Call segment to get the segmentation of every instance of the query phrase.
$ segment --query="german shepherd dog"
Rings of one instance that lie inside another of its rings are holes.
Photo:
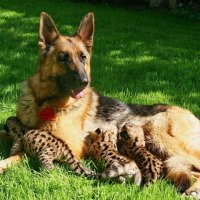
[[[172,181],[180,192],[190,195],[200,196],[200,121],[189,111],[178,107],[161,104],[151,105],[128,105],[117,100],[103,96],[95,92],[90,86],[90,60],[92,51],[94,30],[94,16],[92,12],[84,16],[76,33],[72,36],[62,36],[59,32],[50,16],[43,12],[40,17],[39,38],[40,60],[40,65],[38,71],[23,83],[21,95],[17,104],[17,116],[24,125],[30,128],[40,129],[41,128],[46,129],[67,143],[76,157],[81,158],[86,157],[88,148],[85,141],[86,133],[93,131],[107,123],[113,124],[119,127],[126,123],[132,123],[142,127],[144,131],[148,150],[157,156],[165,162],[167,170],[167,178]],[[14,156],[0,162],[0,167],[4,168],[9,166],[11,163],[20,161],[22,158],[22,154]],[[193,184],[192,177],[196,178]]]

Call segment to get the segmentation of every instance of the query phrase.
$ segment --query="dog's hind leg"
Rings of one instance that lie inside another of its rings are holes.
[[[165,171],[166,169],[166,174],[165,179],[168,180],[172,181],[178,190],[178,191],[182,193],[192,186],[192,175],[191,170],[192,166],[183,158],[185,157],[177,156],[173,156],[169,158],[164,162]]]

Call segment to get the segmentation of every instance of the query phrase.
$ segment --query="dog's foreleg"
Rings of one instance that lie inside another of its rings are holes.
[[[0,173],[3,173],[4,172],[13,165],[14,165],[21,162],[23,158],[24,154],[24,153],[21,152],[16,155],[12,156],[11,156],[5,159],[0,161]]]
[[[0,160],[0,174],[4,172],[10,167],[14,164],[16,164],[22,161],[24,155],[25,154],[21,152],[13,156],[11,156],[3,160]],[[0,140],[12,141],[12,139],[7,135],[5,130],[0,130]]]

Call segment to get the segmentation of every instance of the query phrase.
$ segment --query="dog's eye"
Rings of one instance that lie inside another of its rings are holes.
[[[58,58],[60,60],[58,61],[65,62],[69,62],[69,55],[66,53],[61,53]]]
[[[86,55],[82,52],[80,55],[80,59],[82,63],[85,63],[86,57]]]

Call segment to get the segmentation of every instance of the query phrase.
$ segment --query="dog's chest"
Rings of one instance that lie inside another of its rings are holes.
[[[71,149],[73,153],[76,157],[81,158],[85,155],[85,150],[84,135],[85,137],[84,130],[84,122],[82,118],[81,114],[76,114],[80,112],[59,112],[61,113],[57,114],[56,119],[51,121],[47,121],[42,124],[39,128],[43,128],[49,131],[55,136],[59,138],[63,141],[68,144],[69,148]]]

